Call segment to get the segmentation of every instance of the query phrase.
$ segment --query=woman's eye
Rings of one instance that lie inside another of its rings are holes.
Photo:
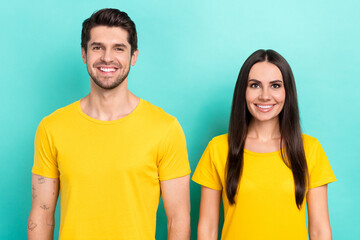
[[[259,88],[259,84],[255,83],[253,83],[249,85],[251,86],[249,87],[254,88]]]
[[[272,88],[280,88],[282,86],[279,84],[274,84],[273,83]]]

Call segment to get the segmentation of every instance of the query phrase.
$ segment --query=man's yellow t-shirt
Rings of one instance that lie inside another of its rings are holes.
[[[159,108],[141,99],[135,110],[127,116],[114,121],[104,121],[93,119],[82,112],[79,101],[58,110],[43,119],[39,125],[35,139],[35,154],[32,172],[45,177],[60,179],[61,208],[61,218],[59,239],[94,240],[106,239],[117,240],[142,240],[155,239],[156,216],[160,195],[160,182],[188,175],[190,171],[184,134],[177,120]]]
[[[224,208],[224,223],[222,231],[222,240],[303,240],[308,239],[306,225],[304,203],[300,210],[297,207],[295,200],[295,190],[292,172],[282,160],[280,151],[269,153],[256,153],[244,149],[244,161],[243,170],[234,205],[230,205],[227,198],[225,190],[225,174],[228,149],[228,135],[226,134],[214,138],[208,145],[195,171],[192,180],[204,186],[213,189],[222,191],[222,196]],[[336,180],[328,160],[319,142],[314,138],[308,135],[303,134],[303,140],[305,153],[308,166],[309,176],[309,184],[308,188],[313,188],[330,183]]]

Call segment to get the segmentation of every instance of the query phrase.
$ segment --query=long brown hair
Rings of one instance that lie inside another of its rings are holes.
[[[286,60],[278,53],[272,50],[258,50],[251,54],[247,59],[243,65],[238,76],[234,92],[230,120],[229,126],[228,143],[229,147],[226,171],[226,194],[230,204],[235,204],[235,197],[241,177],[243,166],[243,162],[244,146],[250,121],[252,117],[247,107],[245,97],[248,80],[248,76],[251,68],[255,63],[267,61],[277,66],[282,73],[286,96],[283,108],[279,115],[279,121],[281,137],[280,146],[282,158],[285,164],[292,170],[295,187],[295,199],[297,207],[300,208],[304,200],[308,178],[308,173],[307,166],[302,139],[296,89],[295,83],[292,71]]]

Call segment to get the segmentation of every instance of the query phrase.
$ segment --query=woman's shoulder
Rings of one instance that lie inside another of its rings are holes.
[[[310,161],[310,162],[314,160],[314,158],[323,157],[321,156],[326,156],[324,151],[320,143],[317,138],[314,137],[306,134],[302,134],[303,142],[304,149],[306,157],[308,162]]]
[[[314,137],[307,134],[304,134],[303,132],[302,137],[303,143],[305,151],[312,148],[316,147],[320,144],[317,138]]]
[[[211,146],[219,148],[217,147],[223,147],[228,146],[228,133],[220,135],[219,135],[212,138],[212,139],[209,143],[210,147]]]
[[[309,178],[310,176],[309,188],[314,188],[331,182],[336,181],[336,179],[328,159],[325,152],[320,143],[316,138],[305,134],[303,134],[304,149],[308,166]]]
[[[208,144],[206,150],[209,151],[210,155],[211,155],[214,157],[216,156],[221,158],[225,156],[225,159],[228,151],[228,134],[224,134],[213,137],[212,139]]]

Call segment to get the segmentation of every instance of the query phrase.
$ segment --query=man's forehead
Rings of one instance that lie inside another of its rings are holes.
[[[102,43],[109,43],[120,44],[131,45],[128,41],[128,32],[122,28],[120,27],[97,26],[96,26],[90,30],[90,38],[88,44],[92,44],[93,42]]]

